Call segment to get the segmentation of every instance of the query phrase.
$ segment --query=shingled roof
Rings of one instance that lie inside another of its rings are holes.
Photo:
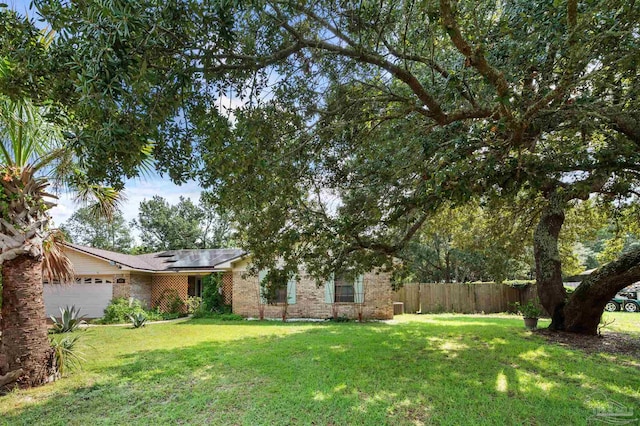
[[[152,253],[137,255],[126,254],[68,243],[66,244],[69,248],[121,265],[134,269],[155,272],[181,270],[204,270],[215,269],[217,266],[242,257],[247,253],[240,249],[194,249],[174,250]]]

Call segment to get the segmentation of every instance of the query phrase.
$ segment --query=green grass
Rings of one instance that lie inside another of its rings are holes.
[[[516,316],[406,315],[396,324],[367,323],[318,324],[237,322],[231,323],[202,319],[179,323],[150,325],[144,328],[102,327],[90,329],[83,338],[87,361],[83,369],[53,384],[29,391],[17,391],[0,398],[0,423],[33,425],[136,424],[327,425],[512,424],[586,424],[596,409],[606,407],[608,399],[634,408],[640,417],[640,388],[637,369],[630,360],[599,354],[588,355],[576,350],[546,344],[542,339],[523,329],[522,320]],[[624,331],[637,327],[638,318],[619,312],[615,325]]]
[[[621,332],[640,338],[640,313],[618,312],[605,312],[603,318],[604,325],[603,330],[604,334],[608,331]]]

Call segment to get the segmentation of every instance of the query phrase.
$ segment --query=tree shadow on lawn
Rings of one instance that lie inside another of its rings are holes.
[[[596,404],[606,404],[606,398],[630,406],[640,406],[635,370],[563,348],[545,345],[540,339],[516,328],[471,324],[452,330],[449,324],[410,323],[399,325],[369,324],[335,324],[313,327],[287,335],[253,337],[222,342],[210,341],[182,348],[122,354],[113,365],[96,370],[103,378],[93,385],[78,388],[63,394],[54,394],[42,404],[29,406],[19,412],[5,414],[1,420],[9,424],[74,424],[332,424],[586,424]]]

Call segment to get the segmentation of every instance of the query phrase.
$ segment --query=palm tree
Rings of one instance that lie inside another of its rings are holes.
[[[23,387],[37,386],[48,381],[55,370],[53,354],[48,338],[43,293],[43,265],[48,278],[69,281],[73,276],[71,265],[58,248],[60,241],[55,231],[50,229],[48,210],[54,206],[55,197],[46,191],[51,183],[62,184],[66,188],[75,191],[81,201],[94,201],[94,208],[108,215],[116,208],[120,198],[118,193],[112,189],[90,184],[58,125],[54,125],[45,118],[48,111],[25,100],[15,101],[0,97],[0,265],[2,269],[2,294],[0,356],[0,387],[17,384]]]

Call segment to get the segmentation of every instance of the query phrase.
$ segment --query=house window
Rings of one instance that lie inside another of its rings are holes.
[[[284,271],[276,270],[275,274],[270,274],[273,279],[277,280],[274,287],[269,286],[268,283],[264,282],[268,274],[267,270],[259,270],[260,296],[260,304],[287,304],[291,305],[296,303],[296,276],[290,275],[288,279],[284,274]]]
[[[100,278],[94,278],[94,284],[102,284],[103,282],[104,281]]]
[[[364,277],[362,274],[354,276],[347,274],[332,274],[325,284],[325,303],[355,303],[360,304],[364,303],[365,297]]]
[[[286,287],[282,287],[275,290],[275,298],[274,302],[278,304],[283,304],[287,302],[287,289]]]
[[[337,276],[335,280],[335,303],[353,303],[355,300],[355,292],[354,283],[353,279],[349,280],[343,276]]]

